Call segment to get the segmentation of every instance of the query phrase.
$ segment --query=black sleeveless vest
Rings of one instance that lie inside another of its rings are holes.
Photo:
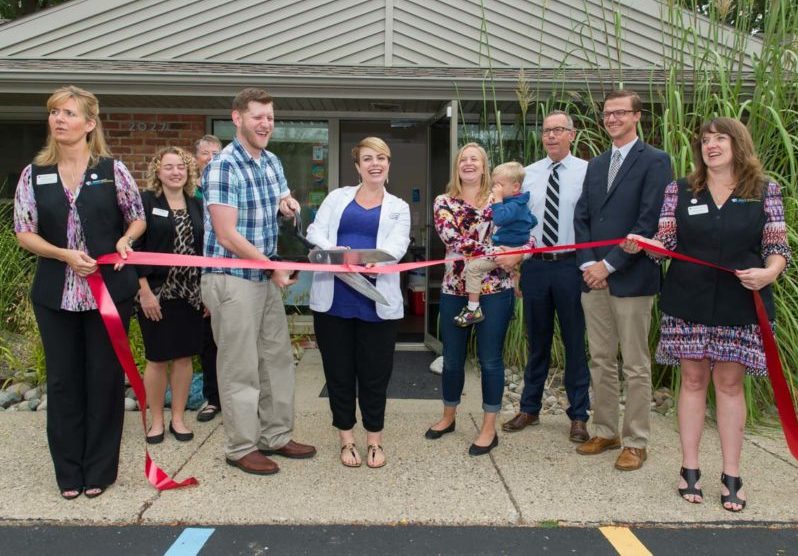
[[[679,190],[675,216],[677,224],[677,252],[725,267],[738,270],[764,266],[761,246],[763,231],[767,218],[764,208],[765,191],[761,199],[742,199],[732,195],[719,210],[707,189],[694,197],[685,179],[677,181]],[[730,273],[673,259],[670,264],[662,289],[660,307],[663,312],[690,322],[714,326],[739,326],[757,323],[752,293],[743,287],[737,277]],[[771,286],[766,286],[760,292],[770,320],[776,318]],[[707,206],[707,212],[698,215],[703,206]],[[688,213],[693,206],[693,214]]]
[[[89,254],[93,258],[115,251],[115,245],[126,229],[124,218],[117,201],[113,159],[102,157],[96,166],[86,170],[85,179],[76,202],[76,206]],[[67,249],[67,234],[68,202],[56,165],[44,167],[31,165],[31,178],[38,214],[38,234],[53,245]],[[39,257],[31,291],[31,301],[52,309],[60,309],[64,288],[66,263],[55,259]],[[116,303],[132,298],[139,289],[135,270],[128,266],[117,272],[111,265],[102,265],[100,269],[111,296]]]

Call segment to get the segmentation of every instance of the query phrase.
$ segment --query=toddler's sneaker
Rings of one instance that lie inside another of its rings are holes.
[[[461,311],[453,320],[458,327],[466,327],[483,321],[485,319],[480,306],[473,310],[469,310],[466,305]]]

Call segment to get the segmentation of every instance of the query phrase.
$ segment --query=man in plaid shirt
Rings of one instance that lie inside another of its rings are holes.
[[[226,462],[248,473],[264,475],[279,472],[278,464],[266,456],[275,454],[291,458],[309,458],[316,454],[315,447],[295,442],[292,438],[294,415],[294,363],[281,289],[297,281],[288,271],[206,268],[202,277],[202,298],[211,315],[213,334],[218,346],[217,370],[222,412],[226,435]],[[202,179],[202,190],[205,201],[205,255],[213,257],[267,260],[276,253],[278,210],[288,216],[294,215],[300,205],[290,194],[280,161],[273,153],[265,150],[274,128],[273,97],[261,89],[248,88],[241,91],[233,101],[232,119],[236,129],[236,139],[206,166]]]

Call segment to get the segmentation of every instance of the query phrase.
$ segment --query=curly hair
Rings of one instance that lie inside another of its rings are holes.
[[[728,135],[731,139],[733,174],[737,181],[734,192],[739,197],[749,199],[756,199],[761,198],[767,185],[767,178],[763,172],[761,163],[756,153],[752,138],[746,126],[738,120],[726,117],[718,117],[704,123],[692,142],[693,158],[695,169],[687,178],[692,191],[697,194],[706,188],[708,170],[703,158],[702,149],[702,143],[705,135],[709,133],[720,133]]]
[[[161,195],[163,190],[163,185],[158,175],[161,165],[162,158],[167,154],[173,154],[179,156],[186,166],[187,176],[186,182],[183,187],[183,191],[190,197],[194,196],[197,187],[198,179],[198,173],[196,161],[190,153],[180,147],[168,146],[159,150],[151,160],[148,166],[145,180],[145,184],[142,190],[154,192],[157,198]]]

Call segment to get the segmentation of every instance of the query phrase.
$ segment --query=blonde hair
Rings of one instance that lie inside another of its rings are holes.
[[[385,155],[390,161],[391,155],[390,147],[381,139],[377,137],[366,137],[359,142],[352,150],[352,157],[355,164],[358,164],[359,160],[360,151],[365,148],[369,148],[380,154]]]
[[[513,183],[523,183],[525,176],[525,171],[523,166],[519,163],[515,161],[511,161],[499,165],[494,168],[491,175],[493,179],[498,176],[503,176],[508,178]]]
[[[457,198],[462,194],[462,186],[459,174],[459,162],[463,154],[466,149],[473,148],[477,150],[482,160],[483,167],[483,171],[477,200],[482,201],[486,200],[490,194],[491,186],[489,175],[489,163],[487,154],[484,148],[476,143],[470,142],[460,148],[454,158],[451,176],[446,192],[450,197]]]
[[[169,146],[159,150],[149,163],[146,175],[145,184],[142,190],[154,192],[157,198],[161,196],[163,189],[163,185],[158,175],[163,157],[168,154],[178,155],[186,167],[187,180],[183,187],[184,193],[190,197],[194,196],[196,190],[198,178],[198,173],[196,161],[190,153],[179,147]]]
[[[57,89],[48,99],[46,104],[48,113],[52,110],[62,105],[71,98],[75,101],[82,116],[87,120],[95,123],[95,128],[86,135],[86,139],[90,155],[89,162],[90,167],[96,166],[101,157],[110,157],[111,155],[105,140],[101,121],[99,115],[99,102],[95,95],[90,92],[75,86],[70,85]],[[48,127],[48,135],[46,144],[34,159],[34,164],[41,166],[49,166],[57,164],[60,158],[60,149]]]
[[[763,172],[761,162],[757,156],[751,135],[746,126],[738,120],[725,117],[719,117],[704,123],[693,140],[692,145],[695,169],[687,178],[692,191],[697,194],[706,188],[708,169],[703,159],[702,146],[704,135],[708,133],[722,133],[727,135],[731,138],[733,173],[734,177],[737,181],[734,192],[741,198],[750,199],[760,199],[767,184],[767,178]]]

